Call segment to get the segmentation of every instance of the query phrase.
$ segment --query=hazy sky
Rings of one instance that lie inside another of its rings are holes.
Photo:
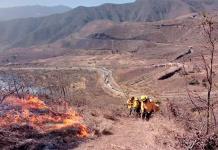
[[[72,7],[83,6],[94,6],[99,5],[105,3],[123,3],[132,2],[136,0],[0,0],[0,7],[12,7],[16,6],[31,5],[45,5],[49,6],[58,5],[64,5]]]

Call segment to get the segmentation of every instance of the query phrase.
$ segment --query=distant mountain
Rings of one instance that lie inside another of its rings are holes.
[[[77,32],[86,24],[95,20],[110,20],[116,22],[123,22],[127,21],[134,22],[149,22],[167,19],[175,18],[179,16],[184,15],[195,12],[209,11],[218,10],[218,0],[156,0],[138,0],[133,3],[114,5],[116,4],[106,4],[96,7],[79,7],[72,10],[68,12],[61,14],[57,14],[46,17],[38,18],[32,18],[19,20],[15,20],[3,22],[0,23],[0,45],[2,48],[9,47],[26,47],[39,44],[43,44],[56,41],[65,37],[75,32]]]
[[[35,17],[40,17],[47,16],[52,14],[63,13],[70,10],[71,8],[64,6],[44,7],[46,6],[22,6],[20,7],[4,8],[0,8],[0,21],[4,21],[8,20],[24,18]]]

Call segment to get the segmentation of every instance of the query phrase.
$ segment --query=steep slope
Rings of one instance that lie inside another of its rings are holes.
[[[20,20],[16,20],[4,22],[0,23],[0,46],[4,48],[7,47],[25,47],[33,45],[47,43],[52,42],[67,36],[73,33],[78,31],[85,25],[90,22],[94,20],[109,20],[117,22],[132,21],[155,21],[165,19],[174,18],[178,16],[187,14],[193,12],[199,12],[205,10],[211,10],[214,8],[218,8],[218,4],[215,0],[205,4],[203,1],[189,0],[139,0],[134,3],[125,4],[117,5],[111,4],[107,4],[97,7],[85,8],[87,7],[79,7],[69,12],[62,14],[58,14],[47,17],[32,19],[34,18]]]
[[[46,6],[22,6],[20,7],[4,8],[0,8],[0,21],[5,21],[15,19],[25,18],[34,17],[40,17],[47,16],[52,14],[63,13],[70,10],[71,8],[64,6],[44,7]]]

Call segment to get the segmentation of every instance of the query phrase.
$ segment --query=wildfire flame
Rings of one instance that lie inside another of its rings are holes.
[[[81,137],[87,137],[88,135],[88,131],[87,127],[82,124],[81,125],[82,119],[82,117],[77,114],[71,107],[64,107],[65,112],[58,112],[57,109],[54,111],[53,106],[48,106],[41,100],[37,97],[30,96],[29,98],[23,99],[12,97],[6,99],[3,104],[6,106],[10,107],[10,109],[5,111],[0,117],[0,127],[5,127],[14,124],[28,124],[32,126],[40,131],[45,132],[61,129],[65,128],[72,127],[75,125],[79,126],[79,131],[78,136]],[[58,109],[62,106],[58,105],[57,107]]]

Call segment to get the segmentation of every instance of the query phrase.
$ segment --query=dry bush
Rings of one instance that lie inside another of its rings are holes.
[[[189,85],[200,85],[200,82],[196,79],[191,79],[193,80],[189,81]]]
[[[215,135],[215,133],[210,135],[206,135],[198,132],[194,135],[192,135],[186,136],[182,138],[180,138],[180,143],[181,147],[182,147],[186,149],[195,150],[217,150],[218,146],[217,147],[218,143],[218,137],[217,132]]]

